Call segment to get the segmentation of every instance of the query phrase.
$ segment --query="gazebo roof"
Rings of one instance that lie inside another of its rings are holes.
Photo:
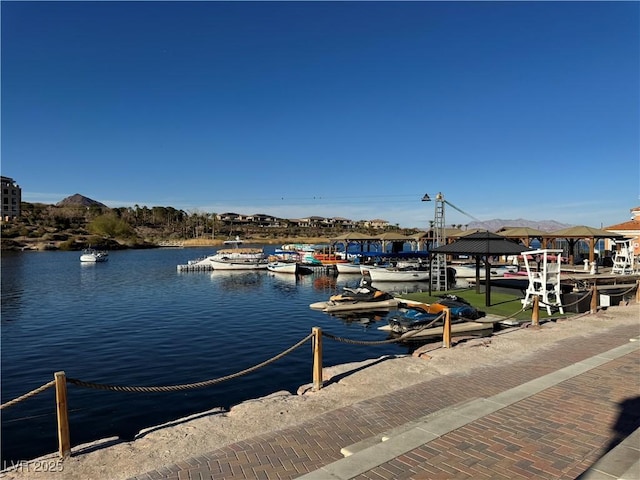
[[[355,241],[359,241],[378,240],[378,238],[364,233],[354,232],[349,232],[330,239],[330,241],[334,242]]]
[[[387,241],[408,241],[415,240],[414,238],[395,232],[385,232],[385,233],[372,237],[378,240]]]
[[[608,238],[613,239],[618,238],[622,238],[623,236],[619,234],[605,230],[600,229],[587,226],[574,226],[563,229],[547,233],[546,236],[550,238],[574,238],[578,239],[587,238]]]
[[[498,232],[502,235],[506,237],[513,237],[517,238],[528,237],[543,237],[549,234],[541,230],[530,227],[511,227]]]
[[[530,249],[530,248],[520,245],[509,239],[501,235],[488,231],[478,231],[458,238],[457,240],[450,244],[437,247],[432,249],[431,252],[438,253],[480,255],[500,255],[519,254]]]

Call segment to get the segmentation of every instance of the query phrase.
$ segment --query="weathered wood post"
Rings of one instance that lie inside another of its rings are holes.
[[[451,314],[449,308],[444,308],[445,316],[443,331],[443,348],[451,348]]]
[[[66,376],[64,371],[59,371],[54,374],[55,381],[56,399],[57,422],[58,428],[59,452],[60,457],[65,458],[69,456],[71,451],[70,440],[70,435],[68,417],[67,397]]]
[[[636,283],[636,303],[640,303],[640,280],[637,280]]]
[[[539,326],[539,295],[534,295],[533,301],[532,314],[532,326],[536,327]]]
[[[592,294],[590,306],[590,313],[592,314],[597,313],[598,301],[598,295],[597,286],[595,282],[592,288]]]
[[[312,342],[313,354],[313,387],[314,391],[321,390],[323,383],[322,349],[322,331],[320,327],[312,327],[313,338]]]

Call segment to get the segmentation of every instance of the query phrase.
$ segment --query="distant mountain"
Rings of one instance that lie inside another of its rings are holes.
[[[564,224],[553,220],[533,221],[522,219],[507,220],[503,219],[494,219],[481,222],[472,222],[468,224],[468,229],[485,229],[494,232],[504,227],[528,227],[547,232],[550,232],[570,227],[570,224]]]
[[[56,206],[83,206],[88,207],[95,206],[103,208],[109,208],[102,203],[84,196],[77,193],[73,195],[65,198],[56,204]]]

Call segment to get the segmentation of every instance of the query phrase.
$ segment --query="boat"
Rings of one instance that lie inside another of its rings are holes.
[[[348,262],[346,263],[337,263],[336,266],[337,272],[340,274],[354,274],[361,275],[361,265],[358,263]]]
[[[268,257],[262,248],[257,248],[239,247],[243,242],[237,236],[235,240],[228,240],[224,242],[225,246],[232,247],[220,249],[213,255],[198,259],[189,261],[187,265],[179,265],[178,270],[249,270],[266,270],[269,262]]]
[[[81,262],[91,263],[106,262],[108,259],[108,253],[105,251],[100,251],[92,248],[84,249],[80,257]]]
[[[299,266],[298,262],[273,261],[269,261],[267,264],[267,269],[272,272],[281,273],[291,274],[295,275],[298,274]]]
[[[232,249],[220,249],[215,255],[208,257],[204,260],[209,262],[214,270],[266,270],[269,262],[263,250],[255,248],[234,248]]]
[[[268,260],[267,269],[272,272],[279,273],[299,275],[304,275],[313,273],[312,269],[302,264],[302,257],[298,251],[287,251],[279,250],[281,251],[268,256]]]
[[[386,267],[363,265],[361,267],[361,274],[375,282],[388,281],[396,282],[403,281],[425,281],[429,279],[430,275],[427,269],[412,267]]]
[[[370,284],[367,280],[363,280],[358,288],[344,287],[342,293],[330,297],[328,301],[321,302],[317,302],[310,304],[310,308],[316,310],[321,310],[328,313],[361,310],[377,310],[394,308],[401,302],[392,295],[386,292],[373,287]]]
[[[350,260],[347,260],[343,254],[339,252],[327,253],[317,252],[313,254],[314,259],[318,261],[323,265],[333,265],[350,263]]]
[[[454,263],[449,265],[455,272],[455,278],[476,278],[476,263],[470,263],[458,264]],[[490,268],[490,277],[502,277],[509,273],[517,272],[518,267],[513,265],[492,265]],[[480,278],[486,278],[486,269],[484,265],[480,265],[479,273]]]

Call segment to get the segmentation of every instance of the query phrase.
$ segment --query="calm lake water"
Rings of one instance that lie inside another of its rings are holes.
[[[68,377],[90,382],[128,386],[160,386],[192,383],[230,375],[270,359],[305,338],[315,325],[336,336],[359,340],[386,340],[389,334],[376,328],[387,323],[384,319],[367,324],[367,319],[343,319],[309,309],[309,303],[325,300],[344,286],[357,286],[360,276],[323,277],[316,274],[299,278],[267,272],[177,272],[177,265],[213,252],[212,248],[113,251],[105,264],[81,264],[78,252],[2,252],[1,401],[5,403],[52,380],[55,371],[64,371]],[[67,385],[72,446],[115,435],[129,440],[138,430],[216,407],[229,407],[248,399],[264,396],[283,389],[295,393],[299,386],[313,382],[310,341],[278,361],[255,372],[210,387],[167,393],[119,393]],[[50,389],[2,411],[2,462],[25,460],[57,450],[54,389]],[[406,354],[410,348],[396,343],[377,346],[352,345],[325,339],[323,343],[324,367],[391,354]],[[400,287],[410,291],[422,286],[408,284]]]

